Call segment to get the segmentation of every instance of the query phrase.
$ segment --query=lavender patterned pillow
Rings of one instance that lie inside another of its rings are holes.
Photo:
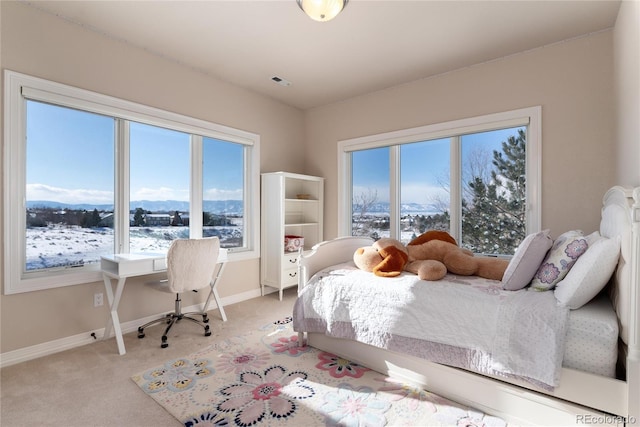
[[[536,273],[531,283],[531,287],[535,290],[541,291],[545,291],[553,289],[557,283],[561,281],[567,274],[578,258],[587,250],[588,246],[587,240],[579,229],[563,233],[556,239]]]

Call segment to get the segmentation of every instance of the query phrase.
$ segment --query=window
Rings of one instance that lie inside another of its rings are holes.
[[[26,227],[22,229],[25,234],[25,251],[24,272],[42,271],[72,267],[80,267],[114,251],[114,237],[112,229],[103,227],[102,222],[107,221],[106,214],[113,212],[115,120],[109,117],[58,106],[27,100],[26,105],[26,209]]]
[[[189,220],[190,216],[190,134],[134,122],[129,124],[129,156],[130,160],[129,173],[129,252],[165,252],[175,238],[188,238],[190,234]]]
[[[512,255],[520,241],[529,233],[540,228],[539,172],[540,168],[540,106],[343,141],[339,142],[339,234],[344,235],[365,235],[373,238],[392,237],[406,243],[427,230],[435,229],[449,231],[462,246],[477,253],[497,255]]]
[[[257,258],[259,251],[259,136],[254,134],[148,107],[5,70],[5,135],[4,180],[5,294],[15,293],[100,280],[100,256],[113,253],[146,252],[165,252],[174,238],[219,236],[231,259]]]
[[[377,148],[354,151],[351,157],[351,177],[353,197],[352,214],[352,231],[353,235],[367,235],[376,239],[390,236],[390,224],[388,204],[383,203],[389,200],[390,188],[389,161],[390,151],[388,147]]]
[[[210,138],[203,138],[203,187],[202,191],[203,207],[203,214],[202,233],[204,237],[216,236],[220,238],[222,247],[242,246],[243,237],[249,234],[243,212],[245,207],[240,201],[245,200],[245,177],[243,173],[245,163],[243,146],[239,144]]]

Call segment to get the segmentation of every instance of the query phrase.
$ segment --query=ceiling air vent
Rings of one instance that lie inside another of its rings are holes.
[[[285,79],[281,78],[277,76],[275,76],[271,78],[271,80],[282,86],[284,86],[286,87],[291,85],[291,82]]]

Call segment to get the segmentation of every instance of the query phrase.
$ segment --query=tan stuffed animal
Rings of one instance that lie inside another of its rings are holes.
[[[501,280],[508,265],[509,261],[505,259],[501,259],[494,257],[476,257],[468,250],[461,248],[454,243],[448,240],[434,239],[427,239],[421,235],[407,245],[407,249],[409,257],[408,264],[405,268],[410,272],[413,268],[413,264],[418,262],[417,266],[424,260],[436,260],[441,262],[445,266],[447,271],[454,274],[467,276],[474,275],[489,279],[497,280]]]
[[[385,238],[380,239],[371,246],[357,249],[353,256],[354,262],[359,269],[371,272],[382,277],[396,277],[404,270],[417,274],[422,280],[436,281],[441,279],[449,272],[460,275],[475,275],[500,281],[508,265],[508,261],[492,257],[475,257],[472,252],[458,247],[456,241],[448,233],[440,231],[429,231],[417,237],[405,247],[397,239]]]
[[[441,262],[436,260],[414,260],[408,265],[409,253],[406,247],[402,243],[395,239],[387,238],[382,238],[377,241],[371,246],[357,249],[353,258],[354,262],[359,269],[373,273],[378,276],[385,277],[393,277],[398,276],[404,269],[417,275],[423,280],[438,280],[445,276],[447,272],[445,265]]]
[[[357,249],[353,258],[354,262],[359,269],[373,273],[378,276],[385,277],[394,277],[399,275],[403,270],[408,260],[408,253],[405,247],[398,240],[389,238],[381,238],[370,246]]]
[[[407,250],[409,257],[406,270],[418,275],[420,279],[425,280],[433,281],[442,279],[447,273],[447,268],[442,259],[426,257],[421,257],[418,248],[430,241],[441,241],[451,243],[457,247],[457,242],[450,234],[444,231],[436,230],[429,230],[412,240],[407,246]],[[473,255],[470,251],[466,251],[471,255]]]

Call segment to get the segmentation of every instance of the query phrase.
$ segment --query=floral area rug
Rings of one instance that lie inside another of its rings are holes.
[[[162,365],[147,370],[132,377],[142,390],[186,426],[369,426],[505,426],[504,421],[456,403],[424,390],[401,383],[357,364],[307,346],[299,347],[297,333],[293,332],[290,318],[286,318],[239,336],[224,340],[188,356],[168,361]]]

